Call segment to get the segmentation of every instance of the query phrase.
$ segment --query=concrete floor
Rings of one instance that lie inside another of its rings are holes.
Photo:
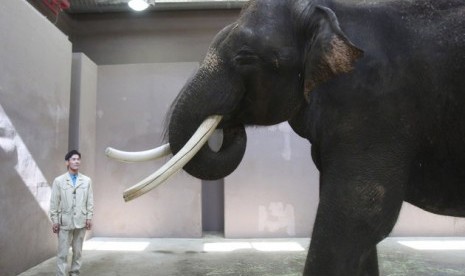
[[[207,235],[201,239],[131,239],[109,238],[92,238],[85,242],[81,275],[96,276],[140,275],[171,276],[192,276],[199,275],[216,276],[220,275],[269,276],[294,276],[301,275],[310,239],[225,239],[217,235]],[[378,249],[380,265],[380,274],[385,276],[416,275],[426,276],[465,275],[465,238],[388,238],[379,244]],[[54,275],[56,258],[52,258],[20,274],[20,276]]]

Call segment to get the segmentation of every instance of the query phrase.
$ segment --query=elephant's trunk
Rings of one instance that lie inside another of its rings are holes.
[[[230,81],[222,82],[222,78],[217,75],[212,81],[212,76],[206,77],[205,70],[201,69],[199,72],[184,88],[177,100],[172,111],[168,128],[168,138],[171,149],[174,154],[181,150],[197,129],[204,119],[212,115],[229,115],[236,103],[233,98],[237,98],[237,91],[229,91],[232,87],[227,85]],[[241,161],[245,151],[246,143],[246,136],[244,126],[239,124],[226,126],[228,124],[223,124],[223,140],[222,145],[219,151],[213,151],[207,144],[203,146],[199,152],[184,166],[184,170],[195,177],[206,180],[212,180],[222,178],[233,172],[237,167]],[[223,91],[219,91],[221,86]],[[224,89],[228,90],[227,94]]]
[[[201,179],[210,180],[222,178],[234,171],[241,161],[245,151],[246,143],[246,134],[243,124],[234,119],[236,109],[242,99],[243,89],[239,80],[223,66],[221,61],[215,54],[214,48],[212,48],[199,71],[193,79],[186,84],[173,105],[167,131],[169,144],[151,150],[139,152],[126,152],[109,148],[105,151],[108,156],[122,161],[135,162],[150,160],[166,155],[171,151],[175,156],[158,170],[125,191],[124,196],[125,201],[131,200],[147,192],[161,184],[183,167],[190,174]],[[223,142],[219,151],[213,151],[206,142],[223,118],[220,126],[223,130]]]

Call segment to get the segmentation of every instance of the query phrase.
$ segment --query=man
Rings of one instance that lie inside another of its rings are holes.
[[[76,150],[72,150],[65,155],[65,161],[68,171],[54,180],[52,188],[50,207],[50,215],[53,225],[52,232],[58,234],[57,274],[63,276],[67,274],[67,259],[70,246],[72,247],[72,261],[69,275],[79,275],[79,271],[82,263],[81,260],[82,247],[86,231],[91,229],[91,221],[93,214],[93,197],[92,182],[90,178],[80,173],[79,170],[81,159],[81,154]]]

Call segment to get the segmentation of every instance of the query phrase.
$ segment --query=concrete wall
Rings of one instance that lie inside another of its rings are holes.
[[[163,165],[166,159],[139,163],[123,163],[107,158],[104,154],[105,148],[109,146],[122,150],[135,151],[150,149],[162,144],[164,116],[182,86],[198,67],[198,63],[162,63],[152,64],[105,65],[98,68],[97,123],[96,168],[97,175],[94,187],[95,199],[94,236],[143,237],[200,237],[202,233],[201,222],[200,180],[194,178],[183,172],[175,176],[167,183],[141,197],[127,203],[123,201],[123,191],[147,176]]]
[[[276,126],[253,128],[247,129],[248,143],[245,156],[237,171],[226,179],[225,193],[226,213],[225,236],[232,237],[308,237],[313,226],[318,202],[318,172],[311,159],[309,143],[295,134],[287,122]]]
[[[74,16],[73,32],[71,38],[73,45],[73,52],[83,52],[92,60],[99,65],[168,62],[198,62],[202,60],[213,37],[221,29],[235,20],[239,12],[237,9],[228,11],[198,11],[160,12],[144,14],[124,14],[88,15]]]
[[[55,255],[56,251],[56,237],[52,232],[48,215],[51,184],[54,178],[65,171],[64,156],[67,150],[71,67],[71,45],[66,36],[24,1],[12,0],[3,0],[0,5],[0,163],[0,275],[15,275]]]
[[[97,73],[98,69],[97,65],[82,53],[74,53],[72,57],[72,77],[71,90],[70,113],[70,133],[68,146],[69,150],[78,149],[82,155],[81,172],[91,177],[95,175],[94,171],[95,167],[96,135],[96,128],[97,88]]]

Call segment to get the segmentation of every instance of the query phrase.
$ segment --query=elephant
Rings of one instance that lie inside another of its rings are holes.
[[[172,152],[175,156],[159,170],[125,192],[125,199],[130,200],[154,188],[180,168],[200,179],[217,179],[225,177],[236,169],[244,154],[246,143],[245,127],[253,125],[267,126],[287,121],[295,132],[310,143],[312,159],[320,173],[319,204],[303,275],[379,275],[376,245],[392,231],[404,201],[436,214],[465,217],[465,47],[465,2],[461,0],[384,1],[376,3],[350,3],[332,0],[250,0],[243,8],[237,20],[220,31],[214,38],[197,72],[183,87],[172,106],[166,130],[169,144],[157,149],[136,153],[124,152],[109,148],[107,154],[117,159],[139,161],[155,158]],[[215,128],[223,130],[223,144],[217,152],[204,145]]]

